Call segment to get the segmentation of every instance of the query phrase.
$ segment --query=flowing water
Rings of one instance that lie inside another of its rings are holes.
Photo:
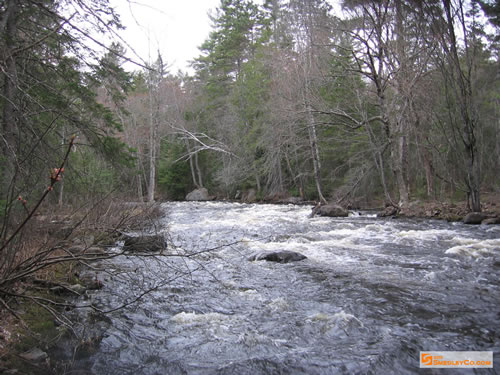
[[[345,218],[308,217],[311,207],[284,205],[252,205],[214,202],[194,203],[164,203],[165,216],[158,230],[168,238],[170,244],[165,256],[153,257],[119,256],[109,264],[121,273],[119,279],[106,279],[105,287],[90,296],[91,301],[106,311],[121,305],[124,299],[133,300],[145,289],[153,289],[138,302],[108,314],[106,319],[92,323],[103,332],[98,347],[76,360],[76,367],[97,374],[400,374],[419,372],[419,351],[495,351],[494,368],[476,373],[493,373],[500,368],[500,226],[474,226],[430,220],[384,219],[362,215]],[[293,250],[309,257],[301,262],[282,264],[263,261],[247,261],[249,255],[264,250]],[[175,254],[192,254],[188,257],[176,257]]]

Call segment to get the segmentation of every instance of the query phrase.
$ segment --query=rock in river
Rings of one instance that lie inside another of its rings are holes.
[[[205,188],[201,188],[191,191],[193,192],[188,193],[185,199],[188,201],[205,201],[210,200],[210,197],[207,189]]]
[[[262,260],[272,261],[281,263],[285,263],[299,261],[308,258],[302,254],[296,252],[283,250],[284,251],[264,252],[259,253],[252,255],[247,259],[251,261]]]
[[[491,217],[493,218],[488,218],[483,220],[481,223],[483,225],[491,225],[500,224],[500,217]]]
[[[489,218],[489,215],[479,212],[471,212],[467,214],[463,220],[464,223],[467,224],[481,224],[482,221]]]
[[[329,204],[320,206],[318,212],[317,212],[320,216],[337,217],[347,217],[348,215],[348,211],[344,208],[336,204],[331,203]]]
[[[154,252],[164,250],[167,246],[167,244],[164,236],[160,235],[146,235],[142,236],[136,236],[138,237],[126,236],[123,249],[129,252]]]

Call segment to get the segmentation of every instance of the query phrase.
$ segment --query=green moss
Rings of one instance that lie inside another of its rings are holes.
[[[19,351],[25,351],[37,346],[47,346],[57,338],[61,334],[54,323],[54,317],[46,309],[39,305],[29,302],[25,302],[23,307],[25,311],[22,315],[22,317],[28,329],[21,329],[20,333],[22,338],[16,345],[16,349]]]
[[[52,281],[57,282],[71,284],[71,285],[76,283],[79,281],[75,275],[74,269],[77,265],[76,262],[64,262],[55,265],[51,270],[51,277]],[[54,298],[51,294],[50,298],[52,299]]]

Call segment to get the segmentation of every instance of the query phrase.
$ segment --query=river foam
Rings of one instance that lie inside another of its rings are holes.
[[[160,286],[136,303],[111,313],[101,345],[85,359],[74,361],[85,373],[117,375],[125,373],[156,374],[256,374],[281,373],[306,374],[347,374],[356,373],[419,374],[417,352],[445,348],[449,350],[500,350],[499,326],[497,313],[500,302],[499,269],[497,259],[500,243],[495,227],[475,226],[426,220],[392,219],[358,216],[343,218],[310,217],[311,207],[283,205],[254,205],[213,202],[173,202],[162,205],[166,213],[159,230],[169,238],[165,257],[117,257],[112,260],[121,277],[106,282],[102,290],[89,292],[92,303],[103,310],[115,307],[122,301],[135,298],[145,286]],[[308,259],[285,264],[263,261],[247,261],[248,257],[256,251],[292,250],[302,253]],[[174,254],[192,254],[188,257],[170,257]]]

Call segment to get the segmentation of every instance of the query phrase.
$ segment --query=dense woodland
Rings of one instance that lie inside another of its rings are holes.
[[[498,4],[456,1],[343,1],[341,14],[336,14],[327,1],[266,1],[262,7],[248,1],[223,1],[212,18],[213,30],[200,49],[200,56],[193,61],[194,76],[171,76],[166,71],[165,62],[169,56],[159,56],[148,71],[133,74],[133,87],[124,100],[129,116],[122,114],[125,142],[137,150],[137,192],[152,201],[156,184],[158,194],[178,200],[195,187],[205,186],[220,197],[233,197],[236,191],[253,188],[261,198],[291,195],[322,201],[335,200],[344,204],[362,204],[381,197],[385,203],[404,209],[412,198],[469,197],[472,210],[480,210],[480,190],[497,189],[500,151],[498,109],[498,34],[493,32],[498,24]]]
[[[158,55],[152,62],[136,63],[136,71],[126,71],[122,65],[128,60],[126,41],[118,39],[118,30],[124,26],[107,0],[7,0],[0,3],[0,59],[1,185],[2,239],[8,238],[9,223],[19,223],[43,195],[51,206],[82,205],[112,193],[128,200],[182,199],[192,189],[203,186],[219,198],[233,198],[237,191],[256,190],[258,199],[294,196],[320,201],[333,200],[345,205],[365,205],[375,200],[404,210],[412,199],[468,199],[472,210],[481,211],[480,193],[499,190],[500,161],[499,32],[499,1],[430,0],[426,1],[380,1],[344,0],[335,9],[325,0],[265,0],[262,5],[248,0],[223,0],[212,16],[212,30],[192,63],[194,74],[172,74],[168,69],[169,56]]]

